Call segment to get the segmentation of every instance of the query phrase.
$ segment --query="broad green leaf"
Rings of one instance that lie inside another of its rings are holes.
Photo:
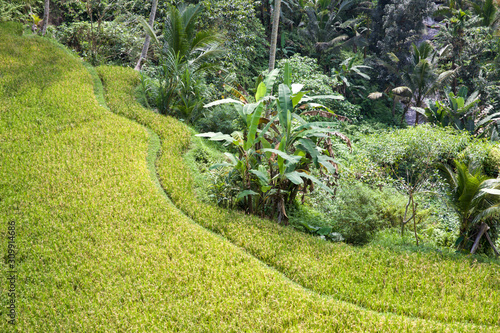
[[[328,192],[329,193],[333,195],[335,193],[321,181],[315,177],[306,173],[302,172],[301,172],[299,173],[301,177],[306,178],[312,181],[312,182]]]
[[[300,173],[296,171],[292,171],[292,172],[285,173],[285,175],[284,176],[296,185],[300,185],[303,184],[303,180],[300,176]]]
[[[262,112],[263,108],[263,104],[259,104],[259,105],[254,112],[251,117],[251,119],[248,131],[247,140],[244,144],[243,149],[247,150],[253,146],[255,139],[259,122]]]
[[[237,158],[234,156],[235,155],[227,152],[223,154],[231,161],[232,164],[233,162],[233,165],[237,163]]]
[[[251,115],[258,106],[261,103],[251,103],[243,106],[243,114],[245,114],[245,116]]]
[[[485,192],[489,194],[496,195],[500,195],[500,190],[496,189],[482,189],[481,191]]]
[[[331,99],[340,100],[344,100],[344,96],[338,95],[317,95],[315,96],[306,96],[301,100],[304,102],[306,102],[318,99]]]
[[[282,151],[275,149],[262,149],[263,152],[269,152],[274,153],[279,156],[281,157],[289,163],[294,164],[298,163],[302,158],[299,156],[290,155]]]
[[[266,88],[266,95],[268,95],[270,94],[276,79],[279,74],[279,69],[275,69],[269,73],[264,80],[264,81]]]
[[[151,37],[152,37],[153,41],[158,45],[160,44],[159,40],[155,33],[153,29],[146,20],[142,17],[138,16],[138,20],[139,22],[144,28],[147,34]]]
[[[236,199],[239,200],[240,200],[247,196],[252,195],[258,195],[258,193],[252,190],[243,190],[245,191],[241,191],[238,195]]]
[[[213,132],[208,132],[206,133],[196,134],[196,136],[201,137],[207,137],[212,141],[224,141],[238,145],[237,141],[231,136],[220,132],[215,133]]]
[[[291,92],[288,86],[284,84],[280,84],[278,90],[279,102],[280,108],[278,112],[279,116],[280,125],[284,127],[287,133],[290,133],[291,127],[291,113],[293,110],[293,106],[291,98]]]
[[[271,149],[272,147],[270,143],[263,137],[259,137],[259,141],[261,142],[263,147],[266,149]],[[272,154],[271,152],[265,152],[266,158],[270,158]]]
[[[261,186],[261,190],[263,193],[267,193],[272,187],[273,186]]]
[[[278,90],[278,97],[280,105],[281,111],[281,112],[286,111],[292,111],[293,107],[291,97],[291,92],[289,87],[284,84],[280,84]]]
[[[476,126],[479,127],[480,127],[485,124],[493,120],[497,120],[492,118],[496,118],[500,117],[500,113],[496,113],[491,115],[490,115],[478,122]]]
[[[317,234],[324,236],[325,236],[331,233],[332,231],[332,227],[323,227],[318,230],[317,229]]]
[[[223,99],[212,102],[205,105],[204,104],[204,108],[208,108],[214,106],[231,103],[232,104],[234,103],[243,105],[244,103],[235,99],[227,98],[228,99]]]
[[[297,147],[303,150],[311,155],[312,159],[313,162],[316,167],[320,167],[319,166],[318,160],[319,152],[316,147],[316,145],[311,141],[313,140],[307,139],[302,138],[298,140],[299,144]]]
[[[283,81],[285,85],[287,85],[290,89],[291,87],[291,71],[290,66],[288,62],[289,61],[285,62],[284,71],[284,77]]]
[[[292,103],[294,108],[298,103],[300,103],[302,99],[305,95],[305,92],[297,92],[292,98]]]
[[[250,172],[251,173],[258,177],[261,186],[263,186],[268,185],[269,181],[269,177],[268,174],[263,172],[259,170],[252,169]]]
[[[266,94],[266,86],[264,82],[260,82],[259,87],[258,85],[257,91],[255,96],[255,100],[258,101],[260,101]]]

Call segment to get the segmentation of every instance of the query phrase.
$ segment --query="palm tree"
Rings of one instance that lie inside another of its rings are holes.
[[[438,75],[436,72],[437,62],[437,53],[429,43],[424,42],[417,47],[414,43],[412,46],[411,60],[409,65],[409,69],[403,75],[403,79],[407,86],[413,93],[409,103],[406,105],[403,116],[408,110],[412,106],[417,108],[421,108],[425,99],[452,80],[455,74],[455,70],[448,70]],[[419,114],[417,111],[416,116],[416,124],[418,124]]]
[[[156,103],[160,113],[167,114],[176,114],[189,121],[192,111],[202,106],[197,90],[199,79],[208,71],[221,68],[215,60],[224,53],[219,43],[220,37],[210,31],[196,31],[196,24],[201,12],[201,6],[181,4],[177,7],[171,6],[168,15],[164,24],[161,66],[160,79],[155,89]],[[158,37],[154,34],[152,27],[143,20],[144,26],[156,44],[160,44]]]
[[[445,176],[451,187],[451,200],[457,212],[460,216],[460,224],[459,237],[456,244],[459,249],[464,249],[472,241],[480,223],[493,216],[500,214],[500,179],[492,179],[482,173],[480,168],[475,167],[471,165],[468,166],[459,162],[455,162],[456,173],[447,165],[442,168],[445,172]]]
[[[500,21],[500,17],[496,6],[493,0],[489,0],[479,1],[475,1],[471,2],[472,7],[476,15],[478,15],[481,19],[481,25],[487,27],[491,27],[495,31]]]
[[[401,123],[406,114],[411,107],[417,110],[421,110],[425,99],[436,92],[441,88],[452,80],[456,74],[456,70],[448,70],[438,75],[436,72],[438,56],[441,52],[436,52],[429,42],[422,42],[419,46],[413,45],[409,64],[403,72],[402,77],[404,85],[392,89],[392,93],[401,100],[405,99],[407,102],[402,114]],[[367,96],[372,99],[380,98],[383,94],[379,92],[375,92]],[[394,54],[390,54],[391,61],[398,64],[399,60]],[[418,124],[419,116],[419,112],[416,112],[416,118],[415,125]]]
[[[323,54],[330,48],[347,39],[349,37],[342,33],[341,25],[342,23],[340,15],[345,11],[354,6],[354,2],[351,0],[336,1],[326,0],[318,0],[310,2],[312,3],[304,9],[307,16],[308,22],[305,28],[300,31],[305,35],[305,37],[312,41],[315,46],[319,61],[321,61]]]

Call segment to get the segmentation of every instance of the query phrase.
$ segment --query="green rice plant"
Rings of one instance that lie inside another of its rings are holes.
[[[198,200],[193,189],[194,182],[187,165],[181,160],[190,143],[190,134],[187,126],[169,117],[164,117],[144,109],[133,99],[133,91],[139,80],[137,73],[129,69],[100,67],[98,71],[106,86],[108,104],[113,111],[137,121],[149,127],[159,135],[162,143],[161,154],[157,162],[157,171],[162,185],[175,205],[195,221],[225,238],[298,284],[316,293],[359,305],[378,312],[391,313],[428,320],[429,326],[405,326],[385,328],[379,330],[411,331],[474,330],[468,324],[488,325],[481,329],[489,331],[499,331],[500,319],[496,306],[500,301],[498,286],[500,275],[497,264],[482,264],[473,258],[461,257],[456,259],[444,258],[438,253],[422,253],[394,252],[379,246],[357,248],[341,243],[331,243],[296,231],[291,227],[286,227],[255,217],[209,205]],[[344,326],[340,330],[357,331],[356,327]],[[370,326],[367,331],[378,330]],[[354,320],[353,325],[358,325],[359,320]],[[329,327],[330,332],[339,330]],[[436,320],[441,323],[435,327]]]

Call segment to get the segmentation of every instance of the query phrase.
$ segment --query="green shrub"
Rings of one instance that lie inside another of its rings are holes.
[[[121,21],[103,21],[99,31],[94,25],[94,32],[96,40],[96,50],[97,52],[95,62],[101,64],[119,64],[129,66],[134,66],[139,56],[144,40],[140,37],[142,34],[141,28],[137,26],[128,25]],[[55,38],[60,42],[68,47],[85,59],[90,60],[91,54],[91,26],[89,22],[85,21],[77,21],[79,22],[64,23],[58,26],[54,34]]]
[[[298,53],[287,59],[282,59],[277,62],[276,67],[280,72],[281,77],[283,77],[283,70],[287,62],[293,71],[292,78],[292,82],[299,82],[304,85],[303,91],[310,91],[310,95],[319,95],[332,94],[333,90],[332,87],[338,83],[327,75],[323,74],[317,63],[317,60],[306,56],[300,56]]]
[[[14,0],[4,0],[0,2],[0,23],[12,21],[10,22],[20,22],[25,23],[30,20],[30,18],[27,12],[26,7],[27,7],[24,1]],[[8,27],[5,31],[9,31]],[[5,29],[5,25],[4,27],[1,29]],[[16,34],[18,34],[16,28]]]
[[[405,199],[402,195],[398,195],[396,191],[373,189],[366,185],[361,183],[346,184],[339,189],[335,202],[337,205],[337,211],[334,217],[334,230],[342,234],[347,242],[359,245],[369,242],[376,233],[381,230],[397,226],[404,213]]]
[[[280,69],[280,75],[283,75],[284,64],[288,62],[293,71],[292,82],[299,82],[304,85],[303,91],[310,91],[310,95],[333,95],[340,96],[340,94],[334,91],[334,87],[339,84],[338,80],[334,79],[327,75],[323,74],[316,61],[318,60],[297,54],[296,54],[288,59],[283,59],[278,62],[276,68]],[[322,100],[323,104],[329,108],[337,114],[346,116],[352,119],[356,119],[360,116],[361,106],[355,105],[344,99],[345,100]]]
[[[486,174],[491,177],[499,177],[500,167],[500,146],[496,145],[490,149],[483,163],[483,167]]]
[[[208,109],[204,109],[202,112],[202,116],[198,119],[194,125],[197,130],[201,133],[206,132],[219,132],[229,134],[243,129],[245,125],[241,120],[241,119],[235,111],[234,113],[234,109],[225,105],[220,106]]]
[[[395,165],[403,162],[410,163],[409,158],[417,159],[427,157],[436,163],[447,163],[458,157],[460,153],[469,145],[472,139],[468,133],[460,132],[450,128],[438,128],[427,124],[376,134],[371,136],[367,136],[362,144],[374,160],[381,165]]]

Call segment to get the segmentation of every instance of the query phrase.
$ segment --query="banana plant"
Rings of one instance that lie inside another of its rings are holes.
[[[313,174],[312,169],[317,169],[322,176],[336,174],[338,164],[334,160],[331,137],[336,136],[350,144],[349,139],[339,133],[334,133],[328,128],[332,122],[307,122],[297,111],[307,114],[314,108],[335,116],[332,111],[320,104],[311,102],[317,99],[341,99],[341,96],[308,96],[301,84],[292,84],[290,67],[286,63],[282,83],[278,85],[277,96],[272,96],[272,89],[277,77],[277,71],[273,71],[258,84],[255,94],[255,102],[250,103],[247,98],[237,95],[238,99],[227,98],[207,104],[207,108],[223,104],[231,104],[247,124],[245,132],[235,132],[230,135],[210,132],[197,135],[216,141],[222,141],[234,148],[235,153],[226,153],[227,161],[214,167],[228,166],[239,173],[240,185],[241,190],[237,198],[242,202],[248,212],[274,216],[280,221],[287,221],[286,207],[294,201],[298,193],[310,191],[316,186],[320,187],[333,194],[332,190],[320,179]],[[304,107],[307,111],[301,112]]]

